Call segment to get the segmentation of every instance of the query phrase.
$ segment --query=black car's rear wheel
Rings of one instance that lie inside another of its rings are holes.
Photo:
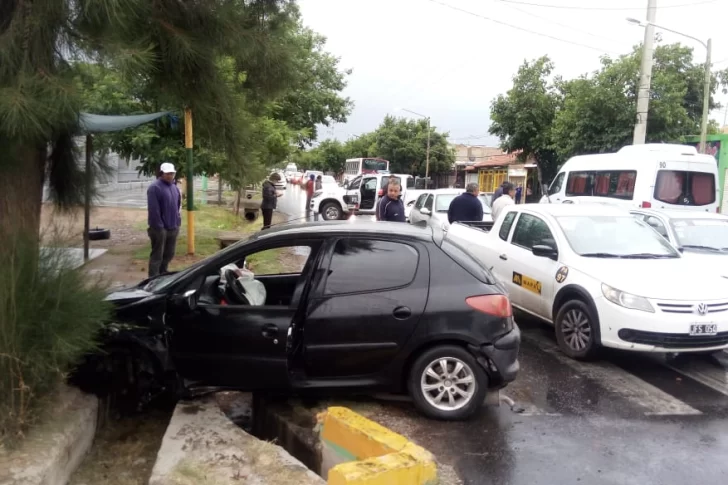
[[[445,420],[460,420],[470,418],[484,402],[488,384],[488,376],[471,354],[461,347],[447,345],[429,349],[417,358],[411,369],[408,381],[408,388],[416,407],[428,417]]]

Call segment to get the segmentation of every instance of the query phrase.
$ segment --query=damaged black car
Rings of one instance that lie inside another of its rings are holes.
[[[85,390],[113,396],[121,405],[139,408],[162,395],[188,396],[216,390],[236,390],[290,394],[329,394],[337,390],[355,393],[408,393],[421,413],[436,419],[466,419],[480,408],[488,392],[502,388],[517,377],[520,336],[505,289],[464,248],[453,244],[439,228],[417,227],[403,224],[330,222],[323,224],[286,225],[264,231],[178,273],[162,275],[107,296],[116,306],[115,319],[104,328],[102,351],[87,357],[74,374],[73,381]]]

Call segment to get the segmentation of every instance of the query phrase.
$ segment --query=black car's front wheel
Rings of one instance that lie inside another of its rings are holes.
[[[460,420],[470,418],[484,402],[488,384],[488,376],[469,352],[458,346],[447,345],[429,349],[417,358],[411,369],[408,381],[408,388],[415,405],[422,413],[431,418],[445,420]]]

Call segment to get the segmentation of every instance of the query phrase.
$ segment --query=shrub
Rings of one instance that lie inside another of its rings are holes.
[[[60,249],[44,248],[39,251],[36,241],[30,239],[6,246],[0,250],[0,445],[10,445],[22,437],[28,426],[38,419],[44,404],[50,400],[65,376],[82,355],[95,348],[95,341],[100,328],[110,315],[111,307],[104,299],[104,289],[96,282],[91,282],[81,269],[72,269],[68,253]]]

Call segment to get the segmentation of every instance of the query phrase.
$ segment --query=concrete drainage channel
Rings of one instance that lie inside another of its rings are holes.
[[[332,407],[317,414],[311,411],[298,412],[283,401],[266,400],[241,393],[220,393],[200,399],[178,402],[166,430],[148,482],[152,485],[179,485],[236,484],[240,483],[316,485],[327,483],[334,485],[433,484],[437,482],[437,467],[431,454],[401,436],[346,408]],[[35,430],[18,451],[0,454],[0,485],[65,485],[90,448],[95,434],[99,411],[98,399],[67,387],[62,394],[64,404],[58,407],[48,425]]]

